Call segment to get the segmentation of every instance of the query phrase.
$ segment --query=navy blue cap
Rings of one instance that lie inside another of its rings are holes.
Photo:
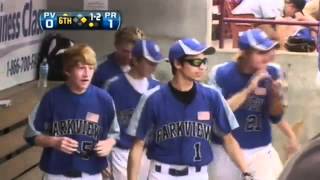
[[[215,48],[211,46],[206,46],[202,44],[197,40],[193,38],[188,38],[180,40],[179,40],[174,43],[171,47],[169,53],[169,60],[172,61],[177,60],[187,55],[197,55],[203,53],[207,55],[216,53],[215,52]]]
[[[278,46],[278,42],[270,39],[265,32],[260,29],[256,28],[257,29],[251,29],[244,32],[241,32],[239,38],[239,48],[243,50],[254,49],[261,51],[268,51],[277,46]]]
[[[296,33],[295,32],[293,36],[297,39],[300,39],[311,43],[312,42],[316,41],[315,40],[312,35],[311,29],[309,28],[301,28],[303,29],[299,29]]]
[[[141,58],[141,57],[145,58],[150,61],[155,63],[159,63],[165,60],[167,60],[167,58],[163,57],[162,53],[161,55],[159,44],[158,46],[154,41],[148,40],[140,40],[136,42],[134,47],[132,51],[133,56],[137,58]]]

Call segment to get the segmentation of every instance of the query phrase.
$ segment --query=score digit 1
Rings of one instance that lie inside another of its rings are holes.
[[[103,22],[103,28],[106,30],[116,30],[120,29],[121,23],[121,17],[119,13],[120,12],[113,11],[109,11],[104,13]]]

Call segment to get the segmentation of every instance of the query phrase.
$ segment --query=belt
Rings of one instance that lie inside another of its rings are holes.
[[[187,167],[185,168],[180,170],[172,168],[169,168],[168,170],[168,174],[170,174],[172,176],[185,176],[189,174],[189,168]],[[155,171],[161,173],[161,165],[155,165]],[[195,167],[196,171],[196,172],[200,172],[201,170],[201,166],[197,166]]]
[[[62,175],[66,177],[75,178],[82,177],[82,172],[81,171],[73,170],[71,171],[70,171],[66,173],[65,173]]]

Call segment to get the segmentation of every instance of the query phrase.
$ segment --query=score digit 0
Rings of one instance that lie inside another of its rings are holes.
[[[56,13],[54,12],[45,12],[40,15],[40,27],[43,29],[55,29],[56,27]]]

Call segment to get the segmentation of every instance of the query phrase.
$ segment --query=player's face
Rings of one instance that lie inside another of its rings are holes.
[[[180,72],[187,78],[191,80],[195,80],[198,81],[202,80],[204,76],[207,69],[207,59],[204,54],[201,54],[197,55],[193,55],[187,56],[182,60],[181,65],[182,66],[177,66],[177,70],[181,69],[180,70]]]
[[[123,43],[116,45],[116,52],[117,60],[119,64],[124,66],[125,65],[129,65],[131,63],[132,57],[132,50],[134,46],[134,44],[132,43]]]
[[[266,68],[268,63],[273,61],[274,57],[274,50],[269,50],[271,51],[254,51],[250,54],[249,59],[251,68],[257,71],[257,70],[261,70]]]
[[[70,86],[72,89],[80,92],[87,89],[89,86],[94,73],[94,66],[81,63],[79,63],[74,67],[70,70],[70,71],[66,73],[68,77],[68,81]]]
[[[151,74],[156,70],[157,64],[157,63],[152,62],[144,58],[140,59],[140,61],[136,61],[135,63],[135,67],[133,68],[137,68],[137,72],[139,73],[141,77],[150,77]]]
[[[289,0],[285,0],[284,13],[285,17],[286,16],[294,17],[295,12],[297,11],[293,3],[289,3],[291,2]]]

